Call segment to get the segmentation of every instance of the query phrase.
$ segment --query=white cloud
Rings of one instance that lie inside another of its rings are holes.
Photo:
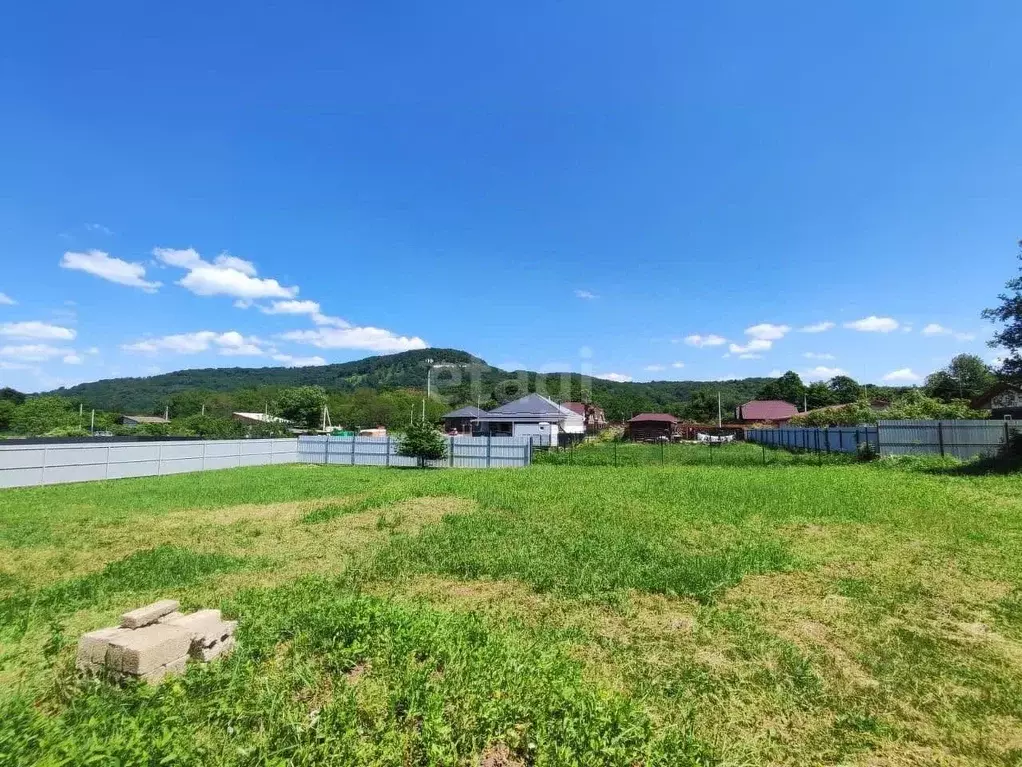
[[[908,383],[917,382],[922,379],[919,375],[915,373],[909,368],[902,368],[888,373],[881,379],[886,382]]]
[[[877,332],[886,333],[899,329],[899,323],[892,318],[872,315],[871,316],[851,322],[845,323],[845,328],[863,332]]]
[[[803,356],[808,359],[823,360],[835,360],[835,355],[828,353],[823,353],[805,352]]]
[[[227,253],[223,253],[214,259],[214,265],[220,267],[227,269],[232,269],[248,276],[253,277],[257,276],[257,270],[252,262],[231,255]]]
[[[772,340],[752,338],[745,346],[734,343],[729,344],[729,351],[733,354],[740,354],[757,353],[766,351],[772,348]]]
[[[4,293],[0,292],[0,305],[16,305],[17,302]]]
[[[325,349],[343,348],[368,350],[378,352],[397,352],[425,348],[429,345],[422,339],[418,337],[399,336],[389,330],[372,327],[352,327],[342,328],[320,328],[313,330],[296,330],[279,335],[282,339],[311,345]]]
[[[182,354],[192,354],[204,352],[214,348],[223,356],[261,356],[264,352],[258,339],[254,337],[247,337],[236,331],[220,333],[213,331],[199,331],[191,333],[174,334],[161,337],[144,339],[134,343],[122,345],[124,351],[151,354],[162,352]]]
[[[778,369],[772,369],[767,375],[767,377],[774,378],[778,378],[782,376],[783,372]]]
[[[958,332],[937,323],[929,323],[922,329],[921,334],[929,336],[953,335],[956,340],[963,341],[970,341],[975,339],[975,334],[967,332]]]
[[[575,296],[581,299],[590,300],[598,298],[596,294],[587,290],[578,289],[574,291]]]
[[[46,340],[73,340],[78,333],[73,329],[37,321],[17,322],[0,324],[0,336],[29,339]]]
[[[11,362],[0,359],[0,370],[31,370],[35,371],[39,370],[35,366],[18,362]]]
[[[312,315],[320,313],[320,303],[310,300],[287,300],[285,301],[274,301],[270,306],[260,306],[259,310],[266,314],[275,314],[298,315],[307,314]]]
[[[107,227],[101,224],[95,223],[85,223],[85,229],[92,232],[97,232],[108,235],[112,235],[113,231]]]
[[[183,249],[163,248],[156,247],[152,252],[153,256],[165,264],[182,268],[189,269],[203,265],[203,261],[197,251],[192,248]]]
[[[254,277],[233,268],[228,268],[212,265],[207,265],[194,268],[183,278],[176,283],[199,296],[227,295],[248,299],[271,298],[291,298],[298,294],[298,287],[283,287],[275,279]]]
[[[763,355],[756,353],[746,352],[748,353],[743,353],[738,355],[738,359],[761,359]]]
[[[62,361],[66,364],[70,364],[73,365],[82,364],[83,358],[76,353],[72,353],[64,356]]]
[[[684,342],[689,345],[697,347],[708,347],[719,346],[727,343],[727,339],[714,334],[710,334],[705,336],[697,334],[692,334],[684,338]]]
[[[16,360],[20,362],[43,362],[62,355],[73,353],[68,349],[60,348],[45,344],[26,344],[22,345],[7,345],[0,348],[0,357]]]
[[[645,366],[644,370],[652,372],[658,372],[666,370],[666,366],[662,364],[653,364]]]
[[[806,333],[819,333],[828,331],[832,329],[836,326],[834,322],[826,321],[825,321],[800,327],[799,332]]]
[[[92,355],[96,355],[100,354],[100,350],[98,347],[92,346],[94,347],[91,347],[86,350],[86,354]]]
[[[785,336],[791,329],[788,325],[778,325],[770,323],[761,323],[745,329],[745,333],[753,339],[771,341],[779,340]]]
[[[188,272],[177,284],[200,296],[227,295],[246,301],[271,298],[288,299],[294,298],[299,292],[298,287],[284,287],[275,279],[258,277],[254,265],[249,261],[227,254],[221,254],[211,263],[204,261],[194,248],[183,249],[163,248],[153,248],[152,254],[163,263],[188,270]]]
[[[138,288],[150,293],[154,292],[161,286],[160,282],[148,281],[144,279],[146,270],[143,264],[125,261],[98,250],[91,250],[85,253],[69,251],[65,252],[60,263],[61,268],[82,271],[115,283]]]
[[[319,303],[311,300],[287,300],[285,301],[274,301],[268,306],[259,306],[260,311],[266,314],[295,315],[309,315],[316,325],[348,328],[352,326],[344,319],[323,314]]]
[[[601,379],[617,382],[630,382],[634,379],[630,376],[625,374],[611,372],[609,373],[598,374],[594,376]]]
[[[680,361],[676,361],[671,364],[671,367],[676,369],[680,369],[684,367],[685,363]]]
[[[296,367],[315,366],[326,365],[326,360],[322,357],[318,356],[298,357],[286,354],[275,354],[271,356],[273,360],[280,362],[289,367]]]
[[[805,376],[807,380],[823,380],[832,378],[838,376],[846,376],[849,374],[844,369],[837,367],[817,366],[805,372]]]

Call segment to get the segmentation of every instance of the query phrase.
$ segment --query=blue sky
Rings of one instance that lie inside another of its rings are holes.
[[[0,36],[0,383],[29,391],[106,377],[198,367],[334,362],[425,345],[463,348],[496,364],[551,370],[582,369],[633,380],[738,377],[795,369],[810,379],[844,371],[861,380],[912,383],[963,350],[994,356],[985,344],[992,328],[977,316],[1016,269],[1015,242],[1022,234],[1022,123],[1017,49],[1022,7],[1018,2],[655,3],[587,2],[290,3],[265,10],[247,3],[21,3],[9,9]]]

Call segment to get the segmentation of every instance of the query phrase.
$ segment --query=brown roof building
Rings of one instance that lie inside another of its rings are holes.
[[[665,439],[671,439],[674,435],[679,420],[671,414],[659,413],[640,413],[627,421],[626,437],[633,441],[659,441]]]
[[[743,423],[768,423],[783,424],[799,413],[798,409],[789,402],[777,400],[754,400],[736,407],[736,419]]]

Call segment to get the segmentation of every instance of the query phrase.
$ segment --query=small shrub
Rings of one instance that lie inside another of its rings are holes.
[[[446,441],[443,435],[430,424],[424,421],[412,423],[406,431],[400,443],[398,450],[398,455],[417,458],[418,467],[423,467],[426,460],[439,460],[446,457]]]

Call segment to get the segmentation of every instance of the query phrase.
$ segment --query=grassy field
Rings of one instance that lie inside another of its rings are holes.
[[[960,477],[853,464],[755,463],[747,446],[737,446],[729,464],[627,467],[545,466],[505,471],[424,471],[294,465],[0,492],[0,765],[60,764],[685,765],[1010,765],[1022,760],[1022,476]],[[235,655],[155,688],[77,682],[72,667],[77,635],[115,620],[118,613],[159,597],[179,598],[185,608],[218,607],[241,622]]]

